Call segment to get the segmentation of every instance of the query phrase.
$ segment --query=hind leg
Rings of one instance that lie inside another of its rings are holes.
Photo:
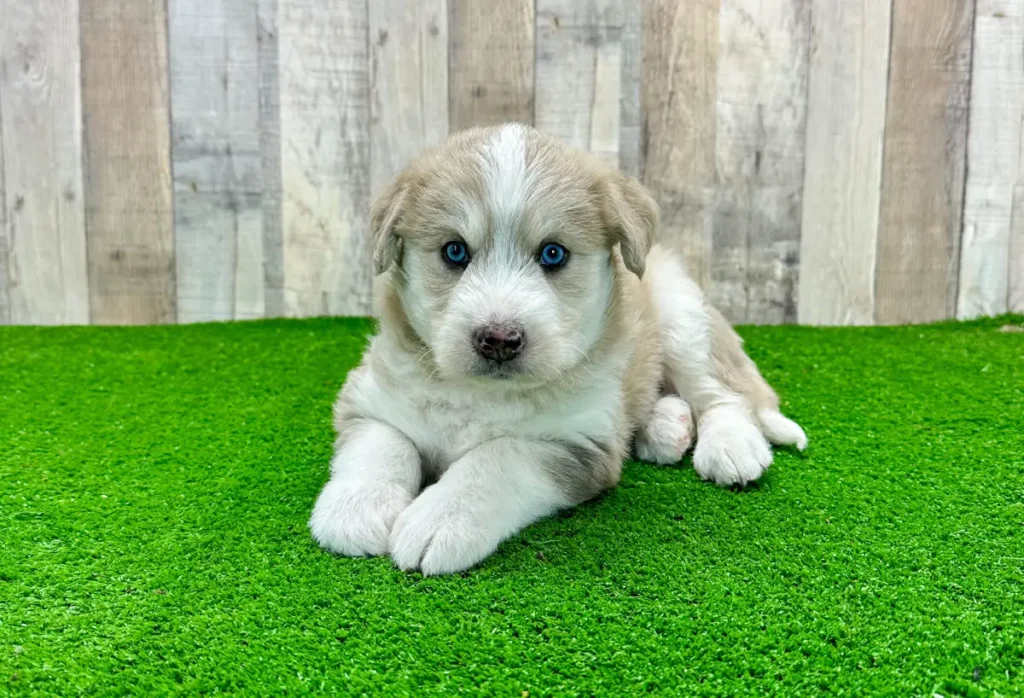
[[[669,395],[661,398],[656,402],[647,423],[638,430],[635,443],[636,456],[641,460],[662,465],[669,465],[679,462],[692,443],[696,432],[692,412],[688,404],[678,396]]]
[[[648,260],[648,271],[645,278],[658,310],[667,380],[695,412],[697,419],[697,441],[693,460],[695,469],[701,477],[721,485],[744,484],[757,480],[772,461],[771,449],[762,430],[762,423],[768,421],[770,435],[802,445],[807,442],[798,427],[787,419],[785,424],[765,416],[777,414],[777,397],[742,350],[741,341],[725,321],[705,300],[698,286],[687,276],[680,263],[663,252],[655,251]]]

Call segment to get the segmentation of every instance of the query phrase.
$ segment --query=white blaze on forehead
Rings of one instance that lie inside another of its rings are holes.
[[[504,126],[486,142],[481,153],[482,167],[486,185],[487,204],[493,217],[496,236],[509,233],[520,215],[526,201],[530,179],[526,169],[526,128],[519,124],[509,124]]]

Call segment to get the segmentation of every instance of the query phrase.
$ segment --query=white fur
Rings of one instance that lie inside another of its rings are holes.
[[[778,410],[762,409],[757,412],[756,416],[762,431],[771,443],[778,445],[794,445],[799,450],[804,450],[807,446],[808,440],[802,428],[797,424],[783,415]]]
[[[625,382],[631,359],[629,342],[616,336],[606,340],[597,359],[588,354],[600,337],[606,337],[606,312],[611,305],[616,260],[606,250],[575,253],[570,262],[586,272],[587,294],[564,304],[536,260],[537,235],[558,235],[543,229],[554,216],[536,216],[540,230],[521,225],[532,196],[559,173],[530,172],[526,159],[529,132],[521,125],[495,129],[471,156],[483,184],[483,197],[454,197],[445,221],[468,227],[460,232],[475,256],[439,300],[424,290],[440,251],[407,255],[402,266],[401,307],[418,339],[428,347],[416,358],[399,329],[383,323],[362,367],[350,374],[337,405],[338,445],[329,480],[315,505],[309,528],[322,547],[343,555],[391,555],[398,567],[430,575],[460,571],[484,559],[507,537],[541,517],[586,498],[592,483],[570,480],[595,455],[615,454],[614,469],[586,471],[606,478],[598,486],[613,485],[630,426],[640,422],[635,435],[638,456],[661,464],[678,462],[698,432],[693,464],[701,477],[723,485],[756,481],[772,459],[763,431],[773,442],[807,445],[802,429],[773,409],[757,411],[716,378],[711,343],[711,319],[702,294],[677,261],[662,253],[649,257],[644,282],[656,309],[668,393],[653,404],[656,376],[645,374],[646,393]],[[522,375],[494,378],[478,374],[479,362],[471,342],[474,330],[489,323],[521,325],[527,342],[519,363]],[[627,418],[625,404],[642,404]],[[420,493],[423,478],[437,480]]]
[[[390,546],[393,559],[398,567],[408,570],[418,569],[425,575],[445,574],[465,569],[487,556],[506,538],[532,522],[570,504],[560,489],[549,481],[542,464],[549,455],[542,446],[518,439],[503,438],[488,441],[457,460],[438,483],[426,489],[399,517],[391,534]]]
[[[720,485],[743,485],[757,480],[772,462],[771,450],[764,437],[744,410],[731,405],[712,408],[701,417],[698,427],[698,438],[693,459],[695,470],[703,478]]]
[[[310,520],[311,533],[322,547],[336,553],[353,556],[383,554],[387,552],[389,534],[394,521],[418,493],[422,478],[419,456],[413,444],[400,432],[384,423],[370,421],[351,426],[343,445],[332,461],[331,478],[319,497]]]
[[[691,410],[688,404],[677,396],[664,396],[657,402],[646,425],[641,427],[636,436],[636,455],[642,460],[658,464],[667,465],[679,462],[692,443],[696,431]]]
[[[699,416],[697,444],[694,455],[694,467],[700,476],[721,485],[744,484],[756,480],[771,463],[772,454],[743,398],[728,388],[715,376],[711,354],[710,317],[702,294],[694,281],[688,277],[678,262],[669,255],[656,255],[648,267],[648,281],[654,293],[659,314],[668,378]]]

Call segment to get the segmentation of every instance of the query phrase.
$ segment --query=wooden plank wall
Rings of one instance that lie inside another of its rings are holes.
[[[662,205],[662,242],[680,251],[714,303],[737,323],[896,324],[1024,310],[1024,0],[368,0],[0,0],[0,323],[157,323],[372,312],[367,213],[370,201],[415,154],[460,128],[513,120],[530,123],[642,179]]]

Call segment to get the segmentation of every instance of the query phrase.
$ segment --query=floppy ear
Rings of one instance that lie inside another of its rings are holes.
[[[379,275],[386,271],[401,258],[403,242],[394,230],[406,196],[407,188],[394,181],[371,205],[371,230],[373,238],[373,254],[374,274]]]
[[[643,186],[632,177],[616,172],[607,183],[604,199],[604,214],[606,224],[611,232],[613,241],[619,243],[624,265],[639,277],[643,276],[647,255],[654,242],[659,223],[659,210],[655,201]]]

